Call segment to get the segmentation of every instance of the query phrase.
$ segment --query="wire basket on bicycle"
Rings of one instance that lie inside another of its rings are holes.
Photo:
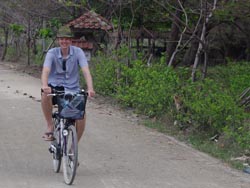
[[[87,99],[87,95],[85,92],[81,92],[76,94],[66,93],[62,95],[57,96],[57,100],[58,110],[60,117],[67,119],[75,119],[73,120],[81,119],[84,117],[86,104]]]

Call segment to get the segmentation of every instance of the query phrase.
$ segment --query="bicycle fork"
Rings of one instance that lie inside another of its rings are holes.
[[[60,141],[62,141],[61,144],[62,152],[64,153],[62,153],[65,157],[67,154],[67,140],[69,132],[68,133],[67,124],[67,120],[65,123],[64,120],[61,119],[60,121],[61,135],[62,140]]]

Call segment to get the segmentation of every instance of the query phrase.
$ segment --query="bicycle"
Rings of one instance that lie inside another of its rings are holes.
[[[75,94],[69,94],[62,91],[53,90],[50,96],[56,97],[57,101],[57,109],[52,114],[53,121],[54,127],[54,131],[53,135],[55,139],[51,143],[50,148],[49,146],[49,151],[52,155],[53,161],[53,169],[56,174],[60,171],[61,161],[63,168],[64,182],[69,185],[72,184],[76,175],[76,171],[79,164],[78,161],[78,142],[76,128],[75,124],[77,119],[80,119],[84,117],[87,98],[87,93],[83,90]]]

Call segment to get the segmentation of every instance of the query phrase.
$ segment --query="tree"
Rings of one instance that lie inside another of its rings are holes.
[[[152,0],[90,0],[46,0],[42,1],[26,0],[22,1],[15,0],[3,1],[0,4],[0,26],[5,34],[5,41],[10,40],[15,34],[10,31],[10,24],[15,24],[24,27],[25,31],[20,35],[21,41],[26,41],[28,57],[33,53],[37,53],[37,41],[46,33],[51,37],[55,34],[57,26],[67,22],[78,16],[85,10],[90,9],[94,10],[114,23],[114,25],[118,32],[119,39],[116,46],[118,47],[122,42],[130,47],[137,45],[137,50],[140,51],[145,43],[144,38],[149,37],[148,47],[148,53],[153,53],[151,48],[160,43],[164,45],[167,66],[176,66],[180,65],[189,66],[193,66],[193,79],[195,80],[194,75],[199,65],[203,65],[202,77],[205,77],[207,64],[214,56],[215,58],[219,52],[223,59],[229,57],[233,59],[250,59],[250,31],[248,11],[250,7],[250,2],[247,0],[238,1],[230,0],[219,1],[215,0]],[[160,32],[168,36],[167,40],[157,41],[154,32]],[[52,20],[57,20],[60,24],[55,27],[50,24]],[[151,55],[146,57],[150,62]],[[9,42],[5,42],[6,46]],[[30,63],[30,58],[27,62]]]
[[[175,13],[171,12],[165,5],[156,0],[153,1],[157,3],[164,7],[168,11],[169,11],[173,21],[170,34],[170,41],[179,41],[168,45],[167,52],[167,62],[168,66],[172,66],[176,57],[177,53],[184,49],[190,44],[191,47],[185,52],[189,54],[189,58],[184,59],[190,61],[190,64],[193,64],[192,73],[192,80],[195,81],[196,77],[196,73],[197,67],[201,60],[201,57],[203,57],[203,70],[202,74],[204,79],[206,76],[207,65],[208,59],[208,41],[206,38],[208,31],[207,26],[212,16],[217,4],[217,0],[213,0],[213,3],[211,4],[206,0],[200,0],[199,3],[194,3],[198,1],[193,1],[186,4],[186,8],[184,5],[185,1],[178,0],[173,6],[175,10]],[[196,13],[195,9],[200,11]],[[185,36],[185,41],[183,40]],[[169,6],[169,3],[166,4]]]
[[[1,59],[2,61],[6,59],[5,58],[7,53],[8,46],[9,30],[9,25],[13,19],[13,16],[10,14],[9,14],[11,11],[11,7],[13,6],[10,2],[6,2],[6,4],[0,4],[0,16],[1,20],[0,22],[0,26],[3,31],[4,35],[4,44],[3,51]]]
[[[246,0],[237,1],[229,0],[221,4],[215,13],[215,17],[213,20],[213,24],[217,24],[216,30],[220,32],[220,37],[216,38],[220,43],[216,45],[219,46],[223,54],[224,58],[228,57],[231,59],[241,60],[245,58],[248,62],[250,59],[250,28],[249,24],[250,20],[249,10],[250,6],[250,2]]]
[[[203,80],[206,76],[208,59],[208,42],[206,38],[207,29],[207,25],[211,18],[213,14],[213,12],[216,8],[217,4],[217,0],[214,0],[213,5],[214,6],[209,7],[207,1],[203,2],[201,2],[201,8],[204,19],[203,18],[202,31],[200,37],[199,43],[194,62],[192,70],[192,81],[195,81],[196,79],[196,73],[197,67],[201,57],[201,54],[203,54],[203,70],[202,74],[203,76]]]
[[[0,16],[2,16],[2,23],[1,25],[4,30],[6,35],[5,39],[6,43],[6,50],[8,42],[7,32],[9,35],[9,24],[12,24],[22,26],[24,29],[23,35],[19,36],[21,40],[19,41],[25,41],[27,42],[19,45],[23,45],[21,46],[27,45],[27,51],[28,57],[27,62],[29,66],[30,64],[31,48],[34,55],[37,51],[36,42],[39,36],[40,31],[49,20],[54,19],[59,19],[63,24],[66,20],[68,21],[73,18],[71,13],[74,12],[64,4],[58,1],[52,0],[37,1],[31,0],[17,1],[19,0],[11,0],[9,1],[5,1],[1,2],[0,7]],[[9,21],[3,21],[7,19]],[[16,34],[14,31],[14,35]],[[5,54],[7,53],[2,53]]]

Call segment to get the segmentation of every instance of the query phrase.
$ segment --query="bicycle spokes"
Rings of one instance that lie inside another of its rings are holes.
[[[78,149],[77,136],[75,126],[72,125],[67,128],[68,133],[64,140],[65,141],[64,146],[63,166],[63,170],[65,182],[67,184],[72,184],[73,181],[76,174],[77,163],[78,159],[77,160],[78,153]]]

